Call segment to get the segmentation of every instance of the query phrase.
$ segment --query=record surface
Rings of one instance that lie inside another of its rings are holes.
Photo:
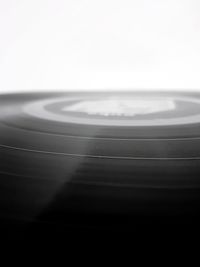
[[[179,222],[193,222],[199,220],[200,201],[200,95],[196,93],[172,92],[134,92],[62,93],[25,93],[2,95],[0,100],[0,190],[1,220],[7,222],[56,224],[68,229],[79,227],[94,227],[123,228],[128,225],[130,230],[136,224],[160,220],[166,223]]]

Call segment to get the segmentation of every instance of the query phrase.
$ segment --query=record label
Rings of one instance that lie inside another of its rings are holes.
[[[123,96],[107,96],[97,98],[93,97],[61,98],[50,99],[39,101],[26,105],[23,109],[24,113],[40,119],[62,122],[85,124],[91,125],[124,126],[166,126],[199,123],[200,119],[200,99],[196,99],[191,97],[181,96],[173,96],[169,97],[157,96],[148,96],[127,95]]]

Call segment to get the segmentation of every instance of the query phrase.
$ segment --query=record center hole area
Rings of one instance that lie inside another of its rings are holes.
[[[63,111],[70,112],[81,113],[85,113],[90,115],[111,116],[125,116],[130,117],[138,115],[142,115],[162,112],[169,111],[176,109],[176,104],[174,99],[154,98],[126,98],[107,97],[107,98],[84,100],[74,103],[63,108]]]

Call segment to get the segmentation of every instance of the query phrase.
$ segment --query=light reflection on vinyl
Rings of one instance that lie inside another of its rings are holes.
[[[0,220],[17,221],[54,224],[65,227],[92,226],[99,228],[129,225],[130,230],[134,224],[140,225],[151,221],[155,222],[156,218],[164,218],[164,222],[199,222],[200,202],[200,94],[171,92],[167,93],[146,92],[124,93],[69,93],[50,93],[1,95],[0,100],[0,201],[1,208]]]

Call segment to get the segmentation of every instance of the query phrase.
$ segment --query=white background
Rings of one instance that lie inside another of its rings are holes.
[[[92,90],[133,89],[143,88],[154,89],[200,89],[200,0],[194,0],[55,0],[0,0],[0,93],[29,90],[48,90],[52,89],[75,90],[88,89]]]

